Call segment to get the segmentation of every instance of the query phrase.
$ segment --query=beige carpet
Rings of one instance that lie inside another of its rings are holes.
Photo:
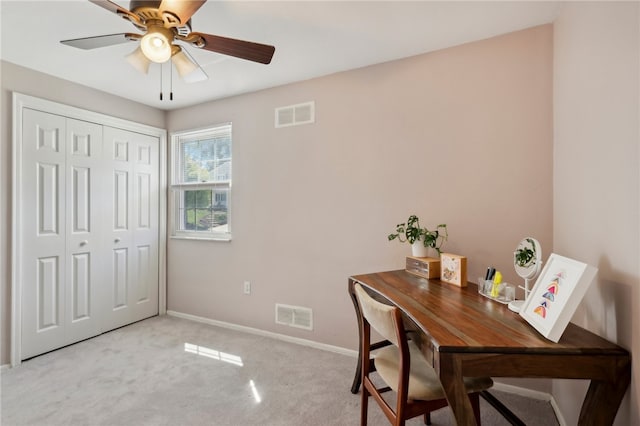
[[[356,362],[355,358],[267,338],[166,316],[152,318],[27,361],[17,368],[3,370],[1,376],[1,426],[26,425],[211,425],[235,426],[244,425],[359,425],[360,396],[349,392]],[[549,403],[492,391],[530,426],[558,425]],[[481,398],[482,421],[485,426],[509,425]],[[432,415],[434,425],[453,425],[450,410],[445,407]],[[369,416],[371,426],[388,424],[375,403],[370,401]],[[409,425],[422,425],[421,419],[413,419]]]

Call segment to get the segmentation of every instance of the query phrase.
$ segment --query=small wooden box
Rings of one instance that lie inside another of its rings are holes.
[[[440,280],[461,287],[467,287],[467,257],[446,253],[442,253],[441,255],[440,270]]]
[[[440,260],[436,258],[424,257],[416,257],[406,256],[406,271],[424,278],[430,279],[434,278],[438,278],[440,275]]]

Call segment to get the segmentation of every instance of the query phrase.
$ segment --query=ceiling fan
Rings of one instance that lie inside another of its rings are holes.
[[[197,48],[264,64],[270,64],[275,50],[273,46],[214,35],[191,31],[191,17],[207,0],[131,0],[130,11],[109,0],[88,0],[91,2],[129,21],[145,34],[131,33],[122,33],[66,40],[60,41],[63,44],[82,49],[93,49],[131,41],[139,41],[139,47],[126,58],[140,72],[147,73],[151,62],[163,63],[171,59],[181,77],[188,82],[204,81],[208,77],[195,61],[176,41],[182,42]]]

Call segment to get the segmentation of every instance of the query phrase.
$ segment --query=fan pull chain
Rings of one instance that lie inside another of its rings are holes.
[[[170,100],[173,101],[173,93],[172,89],[173,77],[173,67],[171,63],[169,63],[170,71]]]
[[[162,78],[162,64],[160,64],[160,99],[162,102],[163,98],[163,94],[162,87],[163,89]]]

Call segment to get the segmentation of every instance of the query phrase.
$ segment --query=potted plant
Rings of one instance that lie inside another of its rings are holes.
[[[419,223],[419,218],[415,215],[410,215],[406,223],[398,224],[394,233],[388,235],[388,240],[391,241],[396,239],[401,242],[407,242],[412,245],[412,254],[416,257],[428,257],[428,248],[434,248],[438,253],[438,257],[441,253],[440,247],[448,239],[447,224],[439,224],[434,231],[425,227],[421,227]]]

